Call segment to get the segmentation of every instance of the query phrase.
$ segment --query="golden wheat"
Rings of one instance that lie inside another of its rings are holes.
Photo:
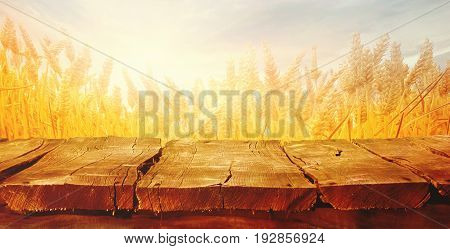
[[[387,35],[381,38],[372,49],[362,46],[359,34],[354,34],[351,54],[337,71],[320,71],[315,47],[311,52],[311,64],[301,65],[305,53],[300,53],[286,72],[280,72],[269,48],[265,45],[263,50],[265,66],[262,78],[259,73],[254,49],[250,50],[237,64],[230,60],[226,69],[226,78],[221,81],[211,79],[207,84],[197,81],[192,91],[193,100],[197,100],[202,89],[219,90],[255,90],[262,93],[275,90],[289,91],[293,90],[298,100],[307,89],[305,104],[301,110],[293,111],[286,107],[279,107],[276,98],[270,100],[270,113],[251,107],[257,100],[250,97],[248,102],[234,101],[233,106],[235,112],[228,118],[225,99],[218,99],[217,106],[206,104],[217,117],[217,127],[197,108],[191,107],[189,98],[181,96],[179,105],[173,102],[176,92],[171,91],[167,97],[163,95],[163,88],[153,80],[142,76],[141,82],[145,89],[154,91],[161,99],[157,109],[160,119],[157,124],[149,124],[148,130],[157,125],[159,137],[169,140],[180,136],[175,131],[178,125],[183,133],[191,131],[189,136],[200,139],[205,137],[196,126],[193,132],[188,127],[189,121],[187,116],[174,117],[174,112],[191,112],[195,119],[204,120],[205,128],[215,132],[213,138],[247,139],[243,130],[257,131],[257,138],[290,140],[307,138],[316,139],[342,138],[346,139],[380,137],[422,136],[437,134],[448,134],[450,125],[449,105],[450,73],[450,61],[445,69],[440,69],[433,61],[433,46],[428,40],[423,43],[417,63],[410,70],[403,60],[399,43],[390,43]],[[0,37],[0,137],[11,139],[35,137],[62,138],[81,136],[138,136],[138,89],[127,72],[123,70],[123,78],[127,91],[127,95],[122,95],[121,88],[110,82],[113,66],[112,60],[106,60],[101,71],[97,74],[91,71],[91,59],[89,50],[83,49],[79,53],[70,41],[52,41],[44,38],[37,47],[24,28],[17,30],[12,20],[7,19],[2,26]],[[274,135],[281,128],[277,121],[282,119],[291,122],[304,119],[311,136],[306,138],[301,131],[291,135],[287,130],[289,123],[282,123],[285,133]],[[248,120],[243,124],[239,107],[247,105]],[[179,90],[172,80],[167,79],[165,83],[173,89]],[[257,120],[263,120],[263,129],[257,130]],[[229,124],[233,129],[231,135],[226,128]],[[291,114],[295,116],[294,120],[289,119]]]

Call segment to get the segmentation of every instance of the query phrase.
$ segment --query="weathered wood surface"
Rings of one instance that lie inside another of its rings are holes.
[[[62,140],[54,140],[32,139],[27,140],[19,140],[8,142],[4,142],[0,143],[0,182],[6,178],[30,166],[39,159],[46,154],[54,149],[64,141]]]
[[[355,143],[380,157],[393,162],[399,165],[409,169],[416,174],[426,179],[436,187],[441,195],[448,196],[450,192],[450,160],[449,156],[450,138],[442,136],[435,136],[437,137],[420,138],[378,139],[356,140]]]
[[[134,185],[138,178],[139,170],[151,164],[159,154],[160,146],[160,139],[145,139],[109,137],[107,138],[76,138],[68,140],[47,154],[31,167],[5,180],[0,191],[0,196],[7,204],[10,209],[21,212],[31,211],[68,210],[74,209],[87,210],[109,210],[124,209],[128,210],[134,208]]]
[[[204,211],[219,210],[304,211],[314,206],[318,192],[323,201],[338,209],[403,208],[417,208],[427,201],[431,192],[430,181],[445,197],[448,193],[450,168],[449,147],[450,138],[445,136],[384,140],[358,140],[353,143],[342,141],[306,141],[294,142],[281,146],[279,141],[169,141],[162,150],[159,139],[116,138],[77,138],[66,140],[50,140],[34,139],[0,143],[0,170],[4,176],[0,186],[0,203],[5,202],[9,209],[20,212],[75,210],[136,210],[140,212]]]
[[[308,141],[292,142],[285,146],[285,150],[290,159],[301,168],[309,176],[313,179],[318,186],[323,201],[330,204],[337,209],[345,210],[354,209],[420,207],[429,199],[429,185],[426,180],[414,174],[407,169],[386,161],[347,141],[341,140],[328,140],[326,141]]]
[[[433,137],[429,137],[409,138],[409,139],[416,144],[428,150],[432,153],[438,155],[448,158],[450,158],[450,137],[446,136],[431,136]]]
[[[306,179],[300,170],[286,158],[278,141],[253,142],[241,141],[201,141],[197,142],[173,141],[168,143],[162,152],[161,160],[148,171],[138,184],[136,192],[139,203],[138,209],[156,212],[228,209],[269,210],[283,211],[294,210],[298,211],[309,209],[314,203],[316,199],[316,187]]]

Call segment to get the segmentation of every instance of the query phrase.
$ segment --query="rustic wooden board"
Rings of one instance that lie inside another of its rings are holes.
[[[308,209],[314,204],[316,197],[316,187],[308,181],[297,167],[289,161],[283,153],[278,141],[260,142],[238,141],[170,141],[163,150],[161,160],[149,170],[137,185],[136,193],[139,204],[139,210],[143,210],[155,212],[209,210],[226,209],[269,210],[295,210],[295,211]]]
[[[0,143],[0,182],[6,178],[24,169],[29,167],[43,156],[54,149],[64,141],[62,140],[55,140],[33,139],[27,140],[19,140],[8,142]]]
[[[226,210],[297,211],[309,209],[315,202],[318,188],[324,201],[339,209],[358,209],[420,207],[430,197],[429,180],[443,196],[448,196],[450,180],[449,136],[436,136],[423,138],[410,138],[390,140],[357,140],[353,143],[342,141],[310,141],[292,142],[283,147],[276,141],[170,141],[162,151],[159,139],[115,138],[76,138],[68,140],[51,140],[35,139],[0,142],[0,177],[4,177],[0,187],[0,202],[6,202],[9,208],[19,212],[71,210],[129,210],[136,209],[153,212]]]
[[[107,137],[108,138],[73,138],[62,144],[39,160],[35,165],[5,180],[0,191],[0,195],[5,201],[10,209],[20,212],[36,211],[69,210],[73,209],[82,210],[129,210],[134,208],[134,185],[138,178],[140,169],[144,169],[154,162],[159,155],[160,145],[160,139],[144,139]]]
[[[450,138],[442,137],[425,139],[417,138],[383,139],[359,140],[354,141],[356,144],[387,160],[409,169],[416,174],[421,176],[431,182],[441,195],[448,197],[450,190],[450,158],[441,153],[447,153],[450,142]]]
[[[430,195],[427,181],[404,168],[386,161],[351,143],[343,140],[329,140],[325,141],[309,141],[291,142],[285,146],[285,150],[290,159],[300,167],[309,176],[313,179],[319,188],[322,200],[338,209],[345,210],[358,209],[419,207],[428,200]]]
[[[409,138],[410,140],[418,145],[423,147],[428,150],[432,153],[438,155],[448,158],[450,158],[450,137],[448,136],[433,136],[431,137],[427,137]]]

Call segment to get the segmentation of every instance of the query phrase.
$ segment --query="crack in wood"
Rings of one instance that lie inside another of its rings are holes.
[[[282,150],[285,155],[289,160],[292,164],[296,166],[307,180],[312,184],[316,185],[316,186],[319,191],[319,186],[318,179],[314,178],[314,176],[310,174],[306,171],[301,166],[296,163],[289,153],[287,153],[286,148],[285,146],[282,146]],[[292,157],[294,157],[300,161],[305,165],[309,165],[306,162],[299,157],[295,156]]]
[[[42,148],[45,143],[45,140],[43,139],[39,139],[41,140],[40,144],[36,147],[22,154],[18,155],[13,158],[8,159],[4,161],[0,161],[0,163],[5,163],[9,161],[11,161],[24,156],[36,151]]]
[[[163,148],[162,149],[160,145],[160,149],[159,149],[157,154],[147,160],[137,167],[137,177],[134,183],[133,184],[133,209],[136,210],[139,208],[139,200],[138,196],[136,192],[138,183],[140,182],[142,178],[150,169],[153,166],[161,160]]]
[[[407,159],[398,157],[391,157],[385,156],[371,149],[367,146],[361,143],[362,142],[353,141],[353,144],[384,160],[395,164],[399,166],[407,169],[412,173],[424,179],[437,189],[440,193],[445,195],[446,194],[442,188],[440,183],[438,181],[428,174],[414,167],[410,166],[411,161]],[[404,163],[404,161],[406,161],[409,163]]]
[[[0,183],[6,179],[30,167],[36,163],[42,158],[46,155],[59,147],[63,141],[61,140],[51,140],[47,141],[43,139],[39,146],[27,152],[13,158],[0,162],[0,179]]]

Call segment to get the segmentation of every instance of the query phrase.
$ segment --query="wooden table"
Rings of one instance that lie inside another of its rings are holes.
[[[158,227],[167,227],[170,221],[194,219],[208,227],[223,227],[213,225],[221,219],[229,221],[227,227],[239,226],[252,227],[253,221],[264,219],[268,227],[304,227],[290,218],[295,217],[308,220],[308,224],[316,217],[343,217],[332,224],[319,222],[312,227],[365,227],[357,217],[379,217],[379,225],[372,219],[370,227],[396,227],[394,223],[386,222],[387,218],[402,217],[406,220],[417,216],[428,221],[413,224],[406,221],[399,221],[402,227],[448,227],[450,168],[450,139],[447,135],[421,138],[386,139],[345,141],[339,140],[281,142],[277,141],[204,141],[178,140],[162,145],[159,139],[106,137],[100,138],[76,138],[65,140],[34,139],[11,141],[0,141],[0,206],[0,216],[5,218],[0,225],[11,227],[67,227],[66,220],[83,219],[87,216],[96,217],[90,226],[88,218],[80,227],[137,227],[145,226],[140,220],[163,218],[167,223]],[[5,224],[21,217],[25,220],[36,222]],[[129,217],[123,224],[116,217]],[[150,227],[158,226],[156,221],[148,223]]]

